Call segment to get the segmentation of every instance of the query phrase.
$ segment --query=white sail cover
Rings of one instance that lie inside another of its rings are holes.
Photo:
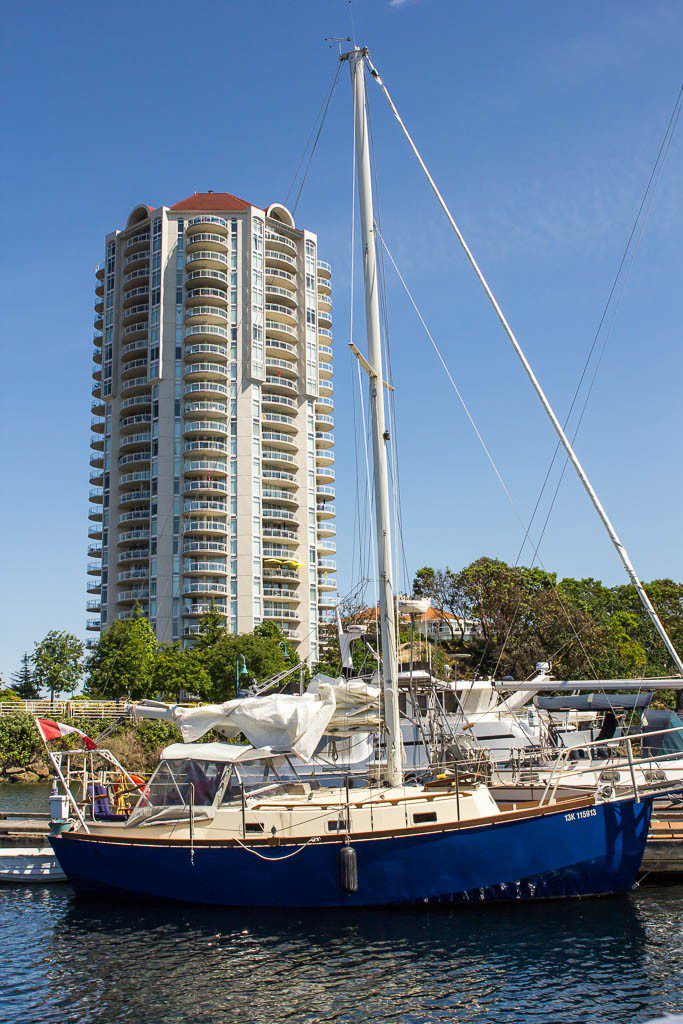
[[[136,717],[171,721],[179,727],[184,742],[192,743],[213,729],[228,739],[244,735],[252,746],[282,753],[291,752],[306,760],[310,760],[324,734],[329,731],[340,735],[379,727],[379,689],[360,680],[335,679],[320,675],[312,680],[307,692],[300,695],[276,694],[236,699],[220,704],[186,707],[154,701],[137,702],[132,709]]]

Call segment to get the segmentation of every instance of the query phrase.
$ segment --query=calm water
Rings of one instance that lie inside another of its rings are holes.
[[[0,1021],[27,1024],[129,1024],[232,1024],[347,1022],[501,1024],[561,1022],[565,1024],[629,1024],[683,1010],[683,887],[646,889],[628,897],[605,900],[432,912],[294,913],[276,914],[75,901],[67,884],[42,887],[0,887]],[[0,807],[26,803],[26,791],[0,789]],[[32,789],[32,800],[41,801],[45,794]]]

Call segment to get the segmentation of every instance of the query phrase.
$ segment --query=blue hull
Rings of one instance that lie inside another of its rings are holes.
[[[114,842],[95,836],[79,838],[66,832],[50,838],[62,868],[77,892],[234,907],[371,907],[434,903],[448,903],[576,897],[626,892],[633,886],[642,859],[650,823],[652,799],[637,801],[627,800],[570,810],[443,832],[427,832],[388,838],[353,839],[358,868],[358,892],[346,893],[340,884],[340,841],[312,844],[285,858],[299,846],[260,846],[259,856],[233,844],[196,844],[193,853],[187,844],[146,844],[139,831],[125,842]]]

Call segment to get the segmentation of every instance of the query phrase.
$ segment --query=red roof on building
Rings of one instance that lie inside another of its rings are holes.
[[[169,208],[175,211],[197,210],[202,211],[214,210],[218,211],[225,210],[244,210],[250,208],[251,204],[229,193],[217,192],[198,192],[174,205]]]

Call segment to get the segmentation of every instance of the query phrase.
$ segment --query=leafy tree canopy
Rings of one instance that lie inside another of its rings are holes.
[[[51,698],[62,692],[73,693],[82,676],[83,670],[84,648],[83,642],[70,632],[52,630],[48,633],[43,640],[35,644],[31,660],[33,667],[32,679],[39,690],[43,689],[48,690]]]

